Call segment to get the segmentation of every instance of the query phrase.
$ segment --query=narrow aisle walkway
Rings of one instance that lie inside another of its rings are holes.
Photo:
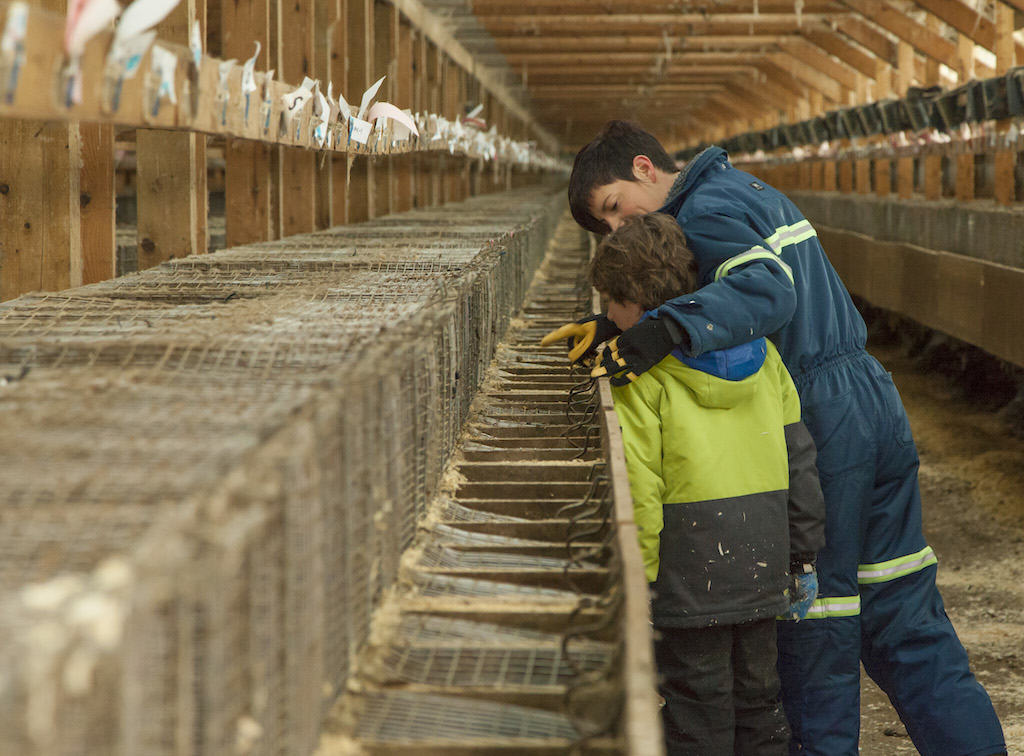
[[[460,447],[412,547],[403,555],[400,585],[378,613],[367,649],[357,661],[358,672],[347,696],[334,708],[321,743],[320,756],[351,752],[428,754],[473,752],[539,754],[568,753],[575,744],[584,753],[621,753],[618,612],[621,601],[609,489],[605,476],[595,386],[584,376],[570,373],[562,347],[540,348],[541,335],[588,310],[589,290],[582,281],[588,241],[567,215],[557,230],[545,259],[476,399]]]

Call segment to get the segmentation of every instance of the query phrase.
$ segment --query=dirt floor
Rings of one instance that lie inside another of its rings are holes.
[[[919,364],[894,345],[872,346],[872,351],[892,372],[907,408],[922,461],[921,476],[926,536],[939,558],[938,581],[948,612],[970,656],[973,670],[991,696],[1003,726],[1010,754],[1024,755],[1024,440],[1012,437],[1004,421],[993,411],[982,406],[984,396],[963,397],[965,392],[947,378],[919,369]],[[885,756],[917,753],[886,696],[863,674],[861,753],[867,756]]]

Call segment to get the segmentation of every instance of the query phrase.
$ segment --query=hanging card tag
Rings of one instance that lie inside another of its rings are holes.
[[[357,117],[352,117],[349,122],[350,126],[350,139],[362,145],[366,145],[370,136],[372,126],[370,122],[361,119]]]
[[[222,126],[227,124],[227,110],[230,96],[228,82],[228,78],[236,63],[236,58],[225,61],[218,62],[218,87],[215,97],[216,101],[220,106],[220,122]]]
[[[258,90],[255,78],[254,67],[261,49],[261,43],[257,40],[255,41],[256,49],[254,55],[243,64],[242,68],[241,89],[244,99],[244,122],[248,124],[250,108],[250,103],[251,95]]]
[[[197,69],[201,66],[203,53],[202,42],[202,34],[199,21],[195,20],[190,32],[189,45],[192,56],[192,61]]]
[[[21,68],[25,57],[25,47],[24,42],[27,31],[29,8],[25,2],[15,2],[8,7],[7,15],[3,35],[0,39],[0,89],[2,89],[5,102],[9,103],[13,102]]]

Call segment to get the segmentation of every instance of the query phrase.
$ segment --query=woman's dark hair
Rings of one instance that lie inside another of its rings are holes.
[[[589,209],[590,198],[595,189],[620,179],[634,182],[633,159],[639,155],[646,155],[655,167],[667,172],[674,172],[678,170],[675,163],[656,138],[635,124],[625,121],[615,120],[607,123],[597,137],[577,153],[569,181],[568,195],[571,212],[579,225],[588,230],[604,235],[610,231],[606,224],[592,216]]]
[[[588,278],[596,290],[620,303],[635,302],[646,310],[654,309],[670,299],[691,292],[696,288],[697,268],[694,258],[686,243],[684,234],[674,218],[662,213],[654,213],[626,218],[620,227],[603,238],[597,249],[588,269]]]

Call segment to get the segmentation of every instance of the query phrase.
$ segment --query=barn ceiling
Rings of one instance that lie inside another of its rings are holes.
[[[1002,39],[1017,47],[1017,60],[1024,62],[1024,47],[1018,31],[1024,1],[969,0],[575,0],[425,0],[425,5],[452,25],[456,37],[480,63],[502,70],[510,86],[521,87],[524,99],[540,124],[573,150],[588,141],[607,119],[624,117],[640,121],[672,147],[807,118],[840,106],[903,95],[910,84],[952,86],[966,76],[992,76],[995,52]]]

